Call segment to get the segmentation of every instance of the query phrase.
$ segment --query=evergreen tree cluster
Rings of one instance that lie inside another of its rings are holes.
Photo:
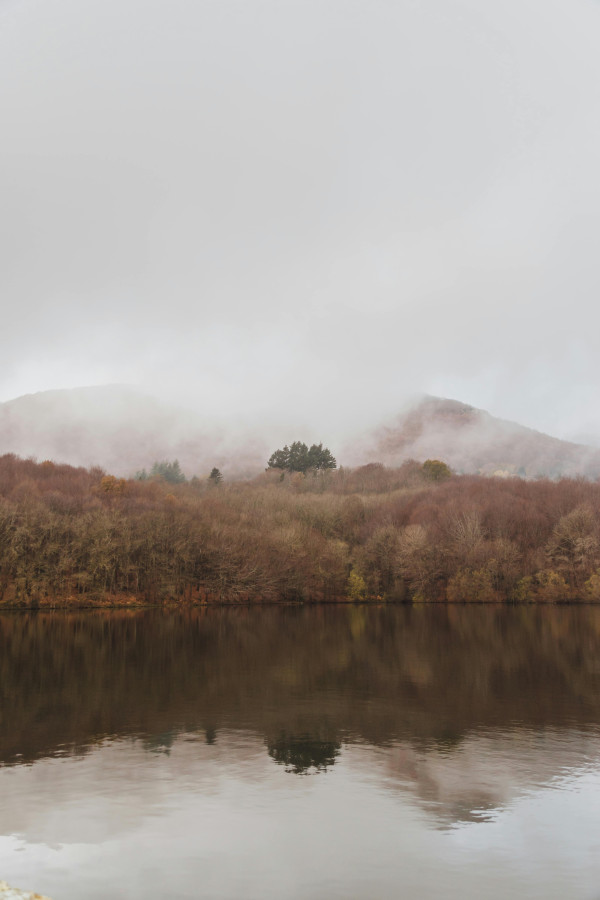
[[[322,444],[314,444],[309,448],[304,442],[294,441],[289,448],[286,444],[283,449],[276,450],[268,460],[268,468],[272,468],[295,472],[305,473],[310,470],[320,470],[335,469],[338,464],[328,448],[324,448]]]
[[[177,459],[172,462],[167,461],[155,462],[149,474],[147,473],[146,469],[136,472],[135,480],[143,481],[154,478],[160,478],[169,483],[174,484],[179,484],[186,481],[186,477],[181,468]]]

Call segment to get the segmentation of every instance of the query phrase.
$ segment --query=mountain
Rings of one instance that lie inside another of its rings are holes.
[[[348,455],[353,464],[377,461],[394,467],[411,458],[422,461],[428,458],[444,459],[456,472],[492,475],[539,477],[582,476],[594,479],[600,477],[600,449],[561,440],[515,423],[497,418],[485,411],[454,400],[426,396],[393,420],[366,435],[350,449]]]
[[[97,465],[114,474],[128,476],[140,469],[151,467],[154,461],[177,458],[186,475],[204,477],[215,465],[232,477],[242,477],[259,471],[268,455],[267,446],[244,435],[232,435],[204,421],[197,413],[169,405],[128,386],[110,385],[66,390],[54,390],[28,395],[0,404],[0,454],[11,452],[23,457],[33,456],[40,460],[49,459],[87,467]]]
[[[0,453],[10,453],[86,466],[98,465],[114,474],[128,476],[158,460],[177,458],[186,475],[205,477],[215,465],[229,478],[252,476],[262,470],[273,448],[286,442],[256,427],[256,432],[211,424],[197,413],[164,402],[128,386],[114,385],[41,392],[0,404]],[[495,475],[600,477],[600,449],[559,440],[457,401],[428,396],[416,401],[399,416],[339,449],[325,436],[340,464],[357,465],[377,461],[393,467],[410,458],[422,461],[428,458],[444,459],[456,472]],[[300,428],[297,439],[307,439]]]

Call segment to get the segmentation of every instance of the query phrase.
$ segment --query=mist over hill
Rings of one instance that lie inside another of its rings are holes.
[[[232,475],[243,478],[263,468],[268,446],[232,428],[225,433],[217,424],[205,420],[195,412],[169,404],[129,386],[109,385],[42,392],[23,396],[0,405],[0,454],[12,452],[22,457],[32,456],[40,460],[48,459],[86,467],[97,465],[116,475],[128,476],[158,460],[177,458],[187,476],[208,474],[213,466],[225,469]]]
[[[230,478],[248,477],[260,472],[273,449],[295,439],[314,439],[299,427],[297,433],[256,422],[254,426],[219,423],[126,385],[111,385],[31,394],[0,404],[0,452],[85,466],[97,465],[117,475],[129,476],[159,460],[177,458],[186,475],[203,477],[216,465]],[[394,467],[409,459],[443,458],[456,472],[529,477],[600,476],[600,448],[564,441],[515,423],[496,418],[485,411],[454,400],[425,396],[416,399],[394,418],[349,440],[326,434],[322,437],[342,465],[351,466],[377,462]]]
[[[349,462],[356,464],[376,460],[393,467],[410,458],[421,460],[432,458],[444,459],[457,473],[531,477],[582,476],[592,478],[600,477],[600,452],[597,448],[558,439],[513,422],[497,418],[485,411],[454,400],[424,396],[395,418],[369,433],[353,448],[349,448]]]

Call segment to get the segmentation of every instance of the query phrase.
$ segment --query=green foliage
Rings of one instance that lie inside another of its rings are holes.
[[[584,585],[584,593],[585,599],[594,602],[600,601],[600,571],[596,571],[587,579]]]
[[[324,448],[321,442],[319,445],[314,444],[309,448],[304,442],[296,441],[289,446],[285,445],[283,449],[276,450],[268,460],[268,468],[273,468],[295,472],[305,473],[310,470],[321,470],[335,469],[337,465],[335,459],[328,448]]]
[[[289,448],[286,444],[283,449],[277,450],[270,457],[267,464],[269,468],[274,468],[284,470],[289,467]]]
[[[367,592],[367,585],[362,575],[354,569],[352,569],[348,578],[348,595],[351,600],[361,600],[365,599]]]
[[[150,473],[150,477],[158,477],[163,479],[169,483],[176,484],[185,482],[186,478],[180,467],[178,460],[171,462],[165,461],[159,462],[155,462]]]
[[[545,569],[532,576],[526,576],[519,581],[514,592],[514,599],[520,602],[562,602],[573,599],[573,593],[563,576],[557,571]],[[586,584],[584,592],[585,599],[593,599],[592,593],[595,586],[593,575]]]
[[[309,452],[307,445],[302,442],[296,441],[291,444],[289,451],[287,468],[292,472],[296,472],[305,473],[309,466],[309,460],[308,456]]]
[[[556,602],[565,601],[571,599],[571,593],[568,585],[562,574],[553,570],[544,570],[536,574],[536,579],[538,583],[537,599]]]
[[[213,467],[209,476],[208,479],[211,484],[216,485],[220,484],[223,480],[223,475],[217,467]]]
[[[444,462],[436,459],[427,459],[422,466],[422,472],[426,479],[433,482],[441,482],[451,477],[452,472],[448,465]]]
[[[317,445],[313,444],[309,449],[308,454],[308,469],[324,470],[333,469],[337,467],[336,461],[328,448],[323,448],[322,442]]]

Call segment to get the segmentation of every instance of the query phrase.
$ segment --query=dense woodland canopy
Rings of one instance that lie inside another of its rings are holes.
[[[231,483],[210,479],[173,483],[159,476],[143,481],[118,479],[98,469],[87,469],[0,456],[0,599],[6,606],[153,602],[378,600],[525,601],[600,600],[600,484],[579,480],[535,481],[450,475],[436,466],[411,462],[392,470],[378,464],[305,474],[267,471],[252,481]]]

